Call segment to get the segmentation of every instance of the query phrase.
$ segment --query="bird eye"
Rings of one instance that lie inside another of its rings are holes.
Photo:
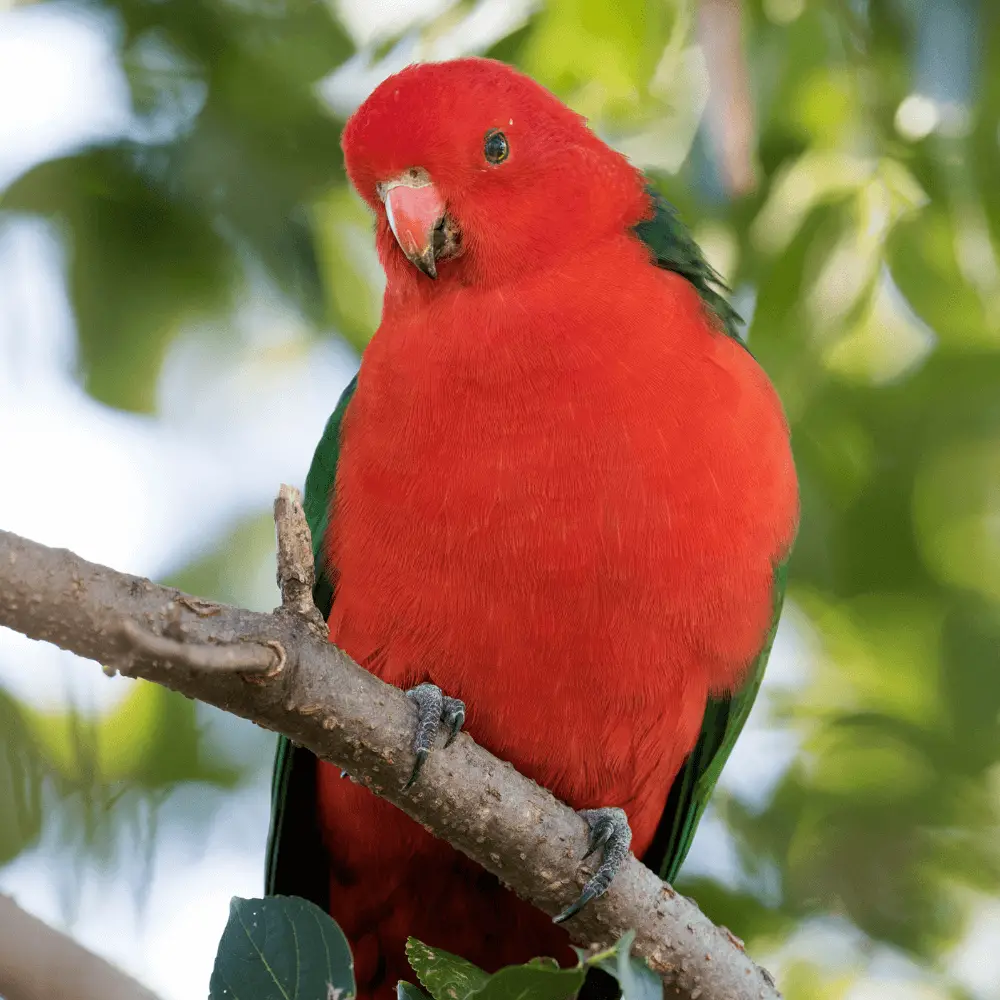
[[[503,132],[498,129],[492,129],[486,133],[484,141],[484,156],[489,163],[500,164],[508,158],[510,150],[508,142]]]

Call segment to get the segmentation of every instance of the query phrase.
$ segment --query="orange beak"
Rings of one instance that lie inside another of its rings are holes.
[[[435,231],[443,220],[445,211],[445,202],[434,185],[429,182],[415,182],[408,176],[385,184],[382,196],[390,229],[406,257],[428,277],[433,278],[437,277],[434,239]]]

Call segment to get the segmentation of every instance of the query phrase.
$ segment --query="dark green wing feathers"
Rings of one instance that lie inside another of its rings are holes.
[[[774,616],[768,636],[741,689],[723,698],[709,698],[698,742],[673,782],[663,815],[652,844],[642,860],[668,881],[673,881],[687,853],[716,782],[745,723],[758,692],[780,615],[785,586],[786,562],[775,567]],[[329,863],[325,856],[316,813],[315,775],[316,757],[282,737],[278,743],[272,782],[272,813],[265,880],[266,892],[303,896],[328,910]],[[634,228],[635,235],[649,247],[656,266],[676,272],[691,282],[722,331],[742,343],[738,330],[741,320],[725,296],[726,289],[671,206],[650,188],[654,215]],[[344,391],[318,445],[306,481],[304,508],[312,534],[316,574],[314,601],[326,619],[330,613],[336,579],[336,569],[326,565],[323,542],[328,525],[330,499],[335,483],[342,420],[356,387],[356,376]]]
[[[695,832],[723,768],[748,717],[758,692],[776,632],[784,597],[787,561],[775,568],[774,607],[772,622],[761,651],[749,669],[742,687],[728,696],[708,699],[698,742],[673,782],[662,817],[651,845],[642,860],[668,883],[674,881],[692,843]]]
[[[316,758],[311,752],[295,745],[285,737],[279,737],[272,776],[272,805],[265,874],[265,893],[301,896],[328,910],[329,879],[326,874],[328,865],[321,837],[316,809]],[[314,601],[326,620],[329,615],[336,581],[334,567],[327,566],[324,545],[340,447],[342,421],[357,384],[356,375],[345,389],[325,428],[307,475],[303,506],[312,537],[316,581],[313,592]]]
[[[306,478],[303,506],[312,537],[316,581],[313,592],[314,601],[326,621],[331,610],[335,581],[335,568],[327,566],[323,542],[327,532],[331,497],[335,485],[337,461],[339,457],[342,420],[358,383],[356,374],[344,390],[336,407],[325,428]]]
[[[646,188],[654,209],[653,216],[634,227],[633,232],[652,252],[656,265],[679,274],[690,282],[698,292],[705,305],[727,335],[742,342],[738,328],[743,321],[726,296],[728,290],[721,278],[706,260],[700,248],[671,205],[651,188]]]

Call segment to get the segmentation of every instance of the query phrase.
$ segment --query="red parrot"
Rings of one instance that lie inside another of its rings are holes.
[[[350,181],[375,214],[377,250],[387,278],[381,322],[324,432],[307,479],[305,498],[319,572],[315,600],[328,619],[330,640],[385,681],[408,690],[418,709],[415,779],[440,727],[452,735],[464,724],[475,740],[585,814],[605,861],[575,908],[604,890],[629,848],[667,879],[673,879],[759,686],[780,609],[785,567],[798,522],[798,492],[786,421],[776,392],[736,334],[736,315],[690,234],[631,164],[590,132],[584,120],[531,79],[494,60],[466,59],[409,67],[380,84],[346,124],[342,142]],[[387,802],[282,739],[276,760],[267,890],[309,897],[329,910],[353,944],[360,997],[373,997],[409,974],[403,945],[408,934],[491,969],[544,954],[573,962],[566,931]]]

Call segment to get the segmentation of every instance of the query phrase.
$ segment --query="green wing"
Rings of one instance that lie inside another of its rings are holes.
[[[673,782],[662,817],[651,845],[643,859],[644,863],[658,872],[665,881],[673,883],[689,850],[696,830],[724,766],[749,715],[760,686],[776,632],[784,596],[787,571],[787,561],[776,566],[774,580],[774,609],[772,623],[762,648],[750,669],[742,687],[728,696],[708,699],[698,742]]]
[[[762,649],[750,669],[742,687],[728,696],[708,699],[698,742],[673,782],[661,820],[652,843],[642,860],[668,882],[674,880],[687,853],[716,783],[749,714],[759,689],[776,630],[784,595],[787,563],[783,562],[775,568],[774,609],[772,624]],[[699,294],[706,308],[725,334],[742,343],[738,330],[741,319],[726,297],[727,289],[720,277],[708,263],[697,244],[672,207],[655,191],[648,189],[654,208],[653,217],[635,227],[634,232],[650,250],[657,266],[676,272],[691,282]]]
[[[349,403],[356,389],[357,379],[356,374],[344,390],[333,413],[328,421],[314,455],[305,483],[304,510],[312,537],[312,541],[316,581],[313,592],[314,602],[326,620],[329,616],[332,604],[336,573],[335,568],[326,566],[324,544],[329,522],[330,505],[335,484],[337,464],[341,445],[341,425]]]
[[[302,896],[327,909],[329,880],[326,876],[327,862],[318,823],[315,788],[316,758],[310,751],[295,745],[285,737],[279,737],[273,769],[271,817],[265,873],[265,893]],[[329,617],[336,581],[335,567],[327,566],[324,541],[328,527],[330,504],[335,484],[343,418],[357,383],[356,375],[344,390],[318,444],[306,479],[304,509],[312,537],[316,581],[313,592],[314,601],[325,619]]]
[[[698,292],[707,308],[726,334],[742,343],[738,328],[743,321],[726,297],[728,290],[721,278],[706,260],[701,250],[671,205],[650,187],[646,191],[654,204],[654,216],[634,227],[635,234],[652,252],[657,266],[676,272],[688,280]]]

